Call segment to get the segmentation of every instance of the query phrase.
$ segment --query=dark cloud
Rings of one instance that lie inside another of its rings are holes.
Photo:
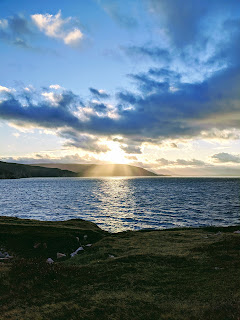
[[[121,104],[124,104],[124,108],[118,108],[119,117],[115,118],[111,118],[106,115],[99,116],[94,113],[89,115],[87,120],[73,112],[85,105],[80,98],[72,93],[71,91],[63,93],[55,108],[47,101],[34,104],[29,100],[27,106],[23,106],[19,98],[12,96],[0,102],[0,118],[7,120],[12,120],[35,124],[40,126],[54,128],[68,127],[83,133],[91,133],[103,135],[121,134],[127,136],[138,136],[142,138],[174,137],[190,137],[215,128],[221,130],[225,129],[240,128],[240,124],[238,120],[240,112],[240,68],[236,67],[223,70],[216,73],[209,79],[201,83],[192,84],[186,83],[178,83],[178,91],[164,90],[156,90],[146,94],[144,90],[141,95],[124,91],[117,94]],[[131,108],[125,108],[131,104]]]
[[[148,93],[156,91],[159,92],[164,92],[168,91],[169,87],[169,83],[167,82],[161,82],[155,80],[143,73],[139,74],[133,74],[127,75],[131,78],[136,81],[140,90],[144,93]]]
[[[168,50],[157,47],[139,46],[129,46],[127,47],[122,47],[122,50],[129,56],[134,58],[135,59],[136,57],[141,58],[149,58],[158,62],[168,62],[172,59]]]
[[[103,98],[107,99],[105,98],[110,98],[110,95],[103,91],[98,90],[94,88],[91,88],[90,86],[89,90],[92,94],[98,98]]]
[[[216,162],[223,163],[240,163],[240,155],[235,155],[227,153],[221,152],[223,153],[214,154],[212,157]]]
[[[81,149],[95,153],[106,152],[110,150],[106,145],[99,143],[99,139],[95,137],[84,134],[80,134],[76,131],[67,129],[69,130],[64,130],[60,131],[59,136],[67,140],[67,141],[64,145],[64,146],[80,148]]]
[[[133,105],[137,103],[138,99],[135,94],[128,91],[124,91],[116,93],[116,98],[121,102]]]
[[[90,105],[96,112],[102,113],[106,112],[108,108],[107,107],[104,103],[97,103],[91,102]]]
[[[138,146],[132,145],[128,145],[126,146],[121,146],[121,148],[125,153],[130,154],[142,154],[141,148]]]
[[[166,68],[150,68],[148,72],[149,75],[161,78],[165,80],[176,82],[179,82],[181,78],[181,75],[178,73],[174,71],[170,70]]]
[[[187,0],[182,1],[178,0],[146,0],[151,10],[150,11],[155,17],[155,19],[163,29],[164,29],[174,45],[178,47],[182,47],[198,41],[204,41],[208,30],[206,30],[206,22],[215,22],[214,20],[220,17],[229,16],[233,15],[235,12],[239,12],[240,8],[240,3],[236,0],[231,0],[227,1],[223,0],[214,0],[210,1],[206,0],[197,1]]]
[[[22,48],[29,49],[33,49],[33,48],[29,43],[29,37],[33,35],[30,24],[29,23],[25,18],[24,16],[20,15],[14,15],[14,16],[1,20],[0,27],[0,40],[2,40]]]
[[[30,27],[28,22],[24,17],[19,15],[15,15],[15,16],[9,18],[8,20],[8,24],[9,28],[13,34],[20,35],[32,34],[32,32],[31,27]]]

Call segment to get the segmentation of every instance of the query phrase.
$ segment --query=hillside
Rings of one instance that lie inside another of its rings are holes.
[[[216,320],[239,319],[240,309],[240,283],[239,226],[223,228],[214,227],[191,229],[178,229],[150,231],[124,232],[115,234],[107,233],[92,223],[79,219],[64,221],[51,221],[23,220],[12,217],[0,217],[0,243],[3,258],[0,258],[0,319],[17,320],[82,320],[108,319],[117,320],[153,320],[157,319],[174,320]],[[82,248],[74,257],[70,256],[78,247]],[[45,263],[50,258],[54,260],[52,264]]]
[[[19,164],[13,163],[8,163],[0,161],[0,179],[15,179],[19,178],[38,177],[72,177],[76,176],[76,173],[67,170],[63,170],[56,168],[55,169],[36,166],[35,167],[28,165]]]
[[[88,164],[65,164],[57,163],[41,164],[41,163],[36,165],[49,168],[57,168],[63,170],[69,170],[78,174],[79,177],[97,177],[120,176],[159,176],[152,172],[142,168],[130,165],[122,164],[108,164],[104,165]]]

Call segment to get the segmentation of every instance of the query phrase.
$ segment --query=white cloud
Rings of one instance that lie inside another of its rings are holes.
[[[56,106],[60,101],[62,99],[62,95],[60,93],[60,95],[53,92],[44,92],[43,91],[42,96],[44,96],[44,98],[50,102],[51,102],[51,104]]]
[[[49,88],[52,89],[58,90],[63,88],[59,85],[57,84],[55,85],[50,85]]]
[[[0,28],[3,29],[7,28],[8,26],[8,21],[6,19],[2,19],[2,21],[0,18]]]
[[[75,29],[67,34],[64,38],[64,40],[65,44],[70,45],[76,45],[80,42],[79,41],[83,36],[82,32],[79,29],[75,28]]]
[[[40,31],[44,32],[47,36],[54,38],[61,39],[67,45],[71,45],[71,46],[79,44],[79,41],[82,39],[83,35],[79,28],[72,28],[71,24],[72,18],[73,17],[69,17],[65,19],[64,20],[61,16],[61,11],[59,11],[56,15],[52,15],[47,13],[45,14],[37,14],[31,15],[31,17],[36,26],[38,27]]]
[[[9,93],[13,91],[15,90],[13,90],[8,88],[0,85],[0,93],[3,92],[9,92]]]

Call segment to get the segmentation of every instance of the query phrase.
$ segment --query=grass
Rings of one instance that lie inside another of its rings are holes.
[[[240,227],[216,228],[180,229],[157,231],[143,231],[112,234],[103,231],[92,223],[81,220],[72,220],[64,222],[43,222],[2,217],[0,221],[0,245],[15,257],[11,260],[0,264],[0,319],[23,320],[110,319],[145,319],[196,319],[213,320],[240,319],[240,235],[232,232]],[[73,258],[68,258],[69,254],[79,246],[89,243],[94,244]],[[65,260],[57,261],[56,252],[62,252],[68,255]],[[51,265],[45,264],[48,256],[57,262]],[[37,249],[32,246],[37,243],[42,243]]]

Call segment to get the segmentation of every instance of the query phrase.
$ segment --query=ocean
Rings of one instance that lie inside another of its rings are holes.
[[[212,178],[140,177],[116,177],[112,178],[34,178],[11,180],[0,180],[0,215],[42,220],[63,220],[79,218],[94,222],[103,229],[112,232],[119,232],[128,230],[151,229],[162,229],[178,227],[221,226],[235,225],[240,223],[240,178]]]

